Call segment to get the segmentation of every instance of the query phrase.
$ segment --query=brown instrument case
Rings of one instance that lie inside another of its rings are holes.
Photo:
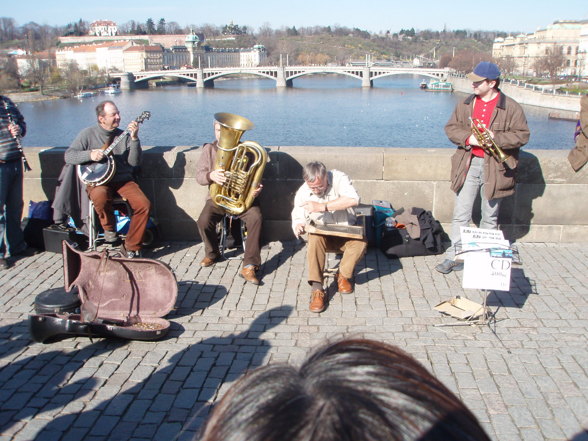
[[[103,337],[112,337],[135,340],[158,340],[169,332],[170,322],[162,318],[173,309],[177,296],[177,284],[174,274],[168,266],[156,260],[142,258],[130,259],[111,255],[107,252],[80,252],[64,240],[62,246],[63,254],[65,291],[69,292],[77,288],[81,302],[79,314],[63,313],[39,313],[29,316],[29,330],[34,341],[45,343],[55,338],[70,336]]]

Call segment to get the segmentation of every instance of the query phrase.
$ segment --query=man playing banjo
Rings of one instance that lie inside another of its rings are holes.
[[[84,174],[80,175],[80,179],[87,183],[87,193],[93,203],[104,232],[105,241],[109,243],[117,242],[116,221],[112,206],[113,197],[117,194],[128,201],[133,211],[129,228],[122,250],[124,257],[132,258],[140,257],[141,245],[149,217],[150,202],[133,178],[134,167],[140,166],[142,154],[140,141],[138,136],[140,119],[131,122],[124,132],[118,128],[121,120],[119,110],[112,101],[102,101],[96,108],[97,124],[81,131],[65,153],[65,160],[67,164],[77,165],[107,162],[110,167],[104,179],[97,179],[89,184],[84,178]],[[112,144],[116,145],[111,151],[112,159],[108,160],[104,152]]]

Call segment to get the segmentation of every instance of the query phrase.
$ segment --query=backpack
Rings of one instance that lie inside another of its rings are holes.
[[[441,254],[445,251],[444,242],[446,235],[439,221],[435,219],[431,212],[414,206],[411,210],[411,214],[416,216],[418,220],[421,235],[417,238],[411,237],[405,228],[387,228],[383,235],[380,246],[381,251],[389,258],[395,258],[416,256],[433,255]]]

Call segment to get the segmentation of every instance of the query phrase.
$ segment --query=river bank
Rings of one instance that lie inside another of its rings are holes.
[[[54,96],[44,95],[37,91],[38,92],[22,92],[10,93],[4,94],[9,98],[15,103],[28,102],[32,102],[45,101],[59,99],[62,97]]]

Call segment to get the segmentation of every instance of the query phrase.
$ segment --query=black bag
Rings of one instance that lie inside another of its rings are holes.
[[[412,207],[411,214],[416,215],[419,221],[420,233],[420,238],[411,238],[406,229],[401,229],[395,228],[386,230],[383,235],[380,248],[385,255],[390,258],[394,258],[429,255],[436,255],[444,252],[443,240],[445,234],[440,223],[432,216],[431,212],[420,208]]]
[[[23,231],[24,239],[28,246],[41,250],[45,249],[43,234],[43,229],[52,224],[52,216],[51,201],[45,201],[37,202],[29,201],[28,217],[25,217],[21,222],[21,228]]]

